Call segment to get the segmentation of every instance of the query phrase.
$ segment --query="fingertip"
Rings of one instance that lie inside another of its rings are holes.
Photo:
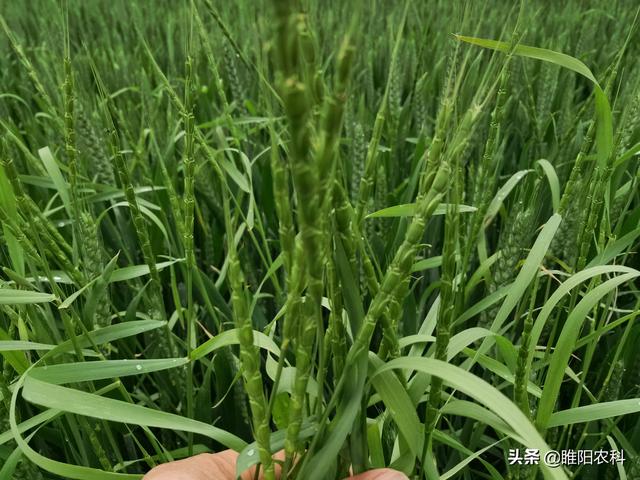
[[[159,465],[155,467],[144,476],[142,480],[214,480],[231,479],[235,478],[235,463],[238,453],[228,450],[216,454],[206,453],[199,454],[188,458]]]
[[[407,476],[403,473],[392,469],[384,468],[369,471],[355,476],[350,478],[349,480],[409,480]]]

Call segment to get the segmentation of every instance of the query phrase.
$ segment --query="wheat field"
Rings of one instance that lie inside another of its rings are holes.
[[[640,82],[638,4],[629,0],[478,2],[455,0],[270,0],[263,2],[208,0],[0,0],[0,479],[138,480],[155,465],[205,452],[238,451],[237,475],[256,464],[265,479],[330,480],[381,467],[395,468],[413,479],[640,479],[640,261]]]

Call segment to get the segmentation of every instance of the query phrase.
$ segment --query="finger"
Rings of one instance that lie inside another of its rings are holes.
[[[385,468],[383,469],[378,469],[369,471],[349,478],[348,480],[408,480],[408,477],[404,473],[394,470]]]
[[[154,468],[146,474],[143,480],[212,480],[216,479],[225,480],[233,480],[235,477],[235,466],[237,454],[230,450],[214,454],[200,454],[189,458],[160,465]]]
[[[214,454],[200,454],[189,458],[160,465],[154,468],[143,477],[143,480],[235,480],[236,476],[236,462],[238,457],[238,453],[232,450],[227,450]],[[255,466],[242,473],[241,480],[253,480],[255,475]],[[283,452],[279,452],[273,457],[280,461],[284,456]],[[280,470],[280,466],[275,464],[276,478],[279,478]]]

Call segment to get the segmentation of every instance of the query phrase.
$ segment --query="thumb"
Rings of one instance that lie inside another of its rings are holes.
[[[386,468],[381,469],[377,469],[366,472],[349,478],[348,480],[408,480],[408,477],[404,473],[394,470]]]

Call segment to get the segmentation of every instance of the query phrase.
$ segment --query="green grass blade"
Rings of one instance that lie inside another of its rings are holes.
[[[513,174],[498,191],[488,206],[484,219],[484,226],[488,225],[498,212],[507,197],[516,186],[531,170],[523,170]]]
[[[379,395],[402,435],[414,457],[418,457],[422,451],[422,445],[424,438],[423,425],[418,416],[414,405],[395,373],[391,371],[387,371],[370,377],[371,384]],[[369,366],[371,372],[376,372],[385,363],[377,357],[373,352],[369,352]]]
[[[22,450],[17,446],[6,459],[4,463],[0,469],[0,480],[11,480],[14,478],[14,474],[16,467],[17,467],[22,455]]]
[[[38,150],[38,153],[49,175],[54,184],[59,195],[63,203],[66,212],[69,217],[72,217],[72,212],[70,194],[68,185],[63,176],[61,171],[54,158],[49,147],[45,147]]]
[[[56,347],[54,345],[44,344],[35,342],[25,341],[3,340],[5,341],[0,341],[0,352],[21,351],[44,350],[50,350]]]
[[[561,222],[561,216],[555,213],[547,222],[538,236],[514,282],[510,285],[505,299],[494,319],[490,329],[493,332],[498,332],[512,311],[520,301],[530,283],[538,271],[541,263]],[[484,354],[492,343],[492,337],[486,337],[477,353]]]
[[[536,423],[541,430],[545,430],[548,425],[549,419],[553,411],[564,377],[564,373],[575,346],[582,324],[588,313],[592,310],[602,297],[620,285],[640,276],[640,272],[627,273],[606,281],[589,292],[573,310],[566,321],[552,355],[537,413]]]
[[[23,375],[15,386],[11,401],[9,416],[12,434],[14,439],[25,456],[39,467],[49,472],[64,478],[80,480],[139,480],[142,475],[123,474],[108,472],[98,469],[82,466],[73,465],[66,463],[50,459],[32,449],[22,436],[18,428],[16,416],[16,407],[18,396],[26,377]]]
[[[535,427],[516,405],[494,387],[478,377],[461,368],[439,360],[424,358],[402,357],[390,361],[375,372],[372,376],[394,369],[403,369],[421,372],[442,378],[444,383],[473,398],[498,416],[518,435],[519,439],[525,441],[525,446],[529,448],[536,448],[540,450],[541,458],[550,449]],[[552,468],[542,465],[542,470],[546,479],[565,480],[568,478],[562,470]]]
[[[440,267],[442,263],[442,255],[433,257],[417,261],[412,268],[412,272],[421,271]]]
[[[597,126],[596,139],[598,162],[602,167],[610,160],[613,150],[613,129],[611,108],[607,97],[590,69],[581,61],[568,55],[551,50],[519,44],[513,47],[513,54],[552,63],[575,72],[590,80],[593,84],[595,93]],[[454,35],[456,39],[482,47],[505,52],[510,52],[512,47],[510,43],[486,39],[458,35]]]
[[[554,412],[550,417],[547,426],[549,428],[579,423],[585,423],[597,420],[601,420],[640,412],[640,398],[632,398],[634,399],[619,400],[608,402],[600,403]]]
[[[556,171],[552,164],[546,159],[541,159],[536,161],[536,165],[540,166],[544,173],[547,178],[552,198],[553,212],[557,214],[560,204],[560,190],[561,192],[560,183]]]
[[[80,415],[112,421],[173,430],[179,430],[203,435],[232,449],[239,451],[246,446],[245,442],[233,434],[208,424],[165,412],[81,391],[52,384],[38,379],[27,373],[24,382],[22,395],[29,402],[46,407]]]
[[[374,212],[367,215],[365,218],[403,217],[412,216],[415,214],[416,207],[416,203],[409,203],[385,208]],[[475,212],[478,208],[468,205],[461,204],[455,206],[458,213],[468,213]],[[448,212],[450,208],[449,204],[443,203],[438,205],[432,215],[444,215]]]
[[[44,366],[31,369],[29,375],[33,378],[57,385],[78,382],[91,381],[144,374],[178,367],[187,364],[189,360],[185,358],[173,358],[172,359],[112,360],[71,363]]]
[[[0,288],[0,305],[16,305],[27,304],[46,303],[53,302],[57,297],[53,294],[5,288]]]
[[[166,322],[154,320],[141,320],[112,325],[86,333],[77,337],[77,343],[80,348],[85,348],[112,342],[119,339],[131,337],[139,334],[154,330],[166,325]],[[70,339],[58,345],[52,350],[43,356],[41,360],[52,357],[61,353],[65,353],[74,350],[74,345]]]
[[[238,329],[233,329],[222,332],[191,351],[190,358],[193,360],[197,360],[217,350],[227,346],[239,344]],[[254,345],[258,347],[266,350],[278,356],[280,355],[280,350],[276,343],[268,336],[261,332],[253,330]]]

